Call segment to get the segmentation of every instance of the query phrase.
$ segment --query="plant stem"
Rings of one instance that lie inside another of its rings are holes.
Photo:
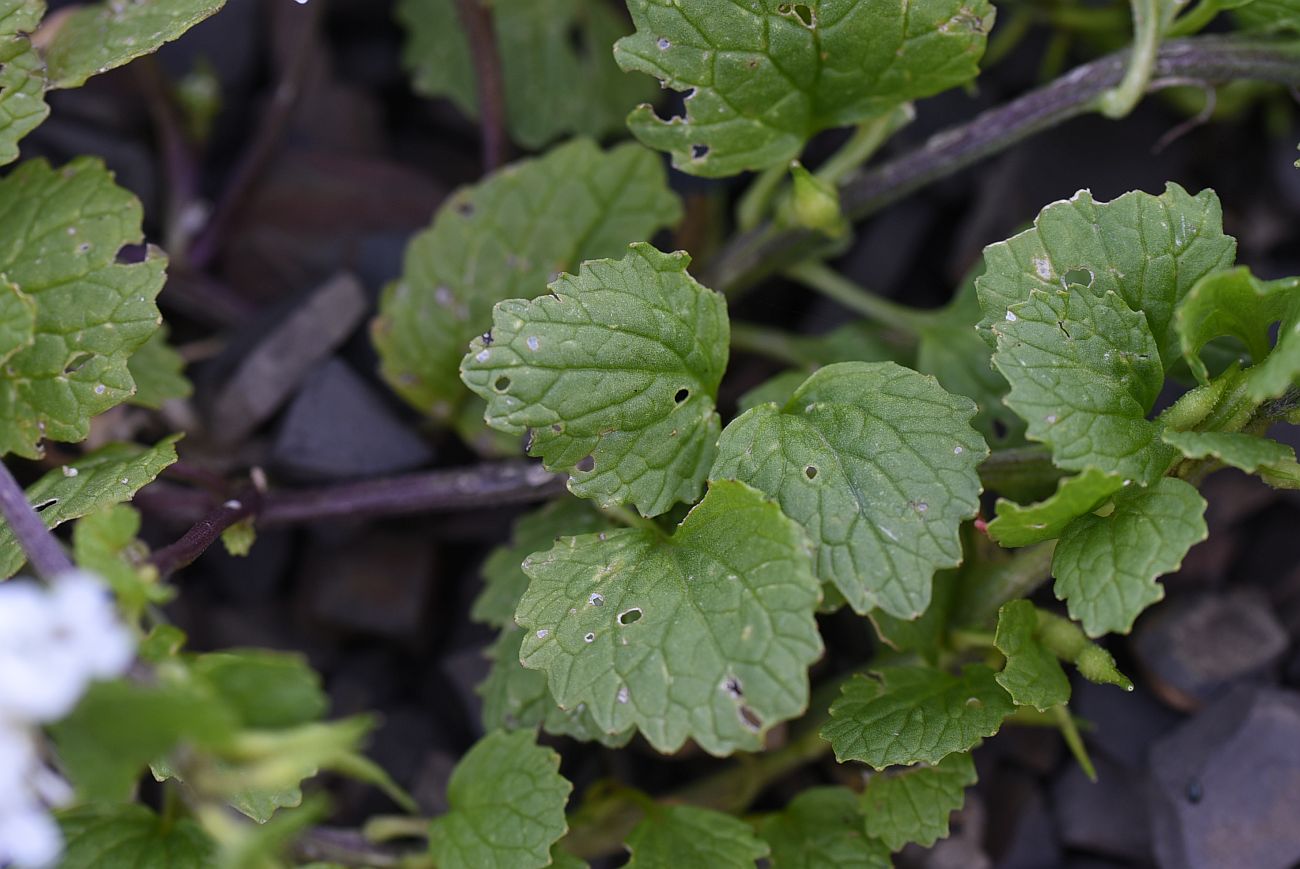
[[[742,231],[750,230],[760,224],[770,209],[771,204],[787,175],[788,167],[782,163],[767,169],[757,175],[741,197],[736,210],[736,221],[738,228]]]
[[[456,0],[457,14],[470,42],[472,60],[475,72],[482,145],[482,159],[485,173],[493,171],[505,162],[506,155],[504,83],[491,10],[480,0]]]
[[[658,536],[666,535],[661,527],[651,519],[639,515],[636,511],[623,506],[611,505],[599,507],[600,512],[617,522],[627,527],[650,532]]]
[[[28,500],[24,491],[5,464],[0,463],[0,512],[37,574],[48,581],[73,569],[73,565],[59,541],[46,526]]]
[[[1052,540],[1019,549],[1003,562],[990,565],[969,582],[965,583],[953,611],[961,613],[962,623],[975,626],[991,623],[1003,603],[1029,595],[1050,576],[1050,569],[1056,541]]]
[[[993,451],[978,468],[984,488],[1015,497],[1034,497],[1054,483],[1062,476],[1062,472],[1053,465],[1050,451],[1046,447],[1034,445]]]
[[[1101,113],[1110,118],[1121,118],[1130,113],[1145,93],[1151,81],[1162,30],[1162,16],[1158,0],[1131,0],[1133,23],[1133,42],[1127,67],[1123,78],[1117,86],[1106,91],[1100,96],[1099,107]]]
[[[808,261],[794,266],[787,270],[787,276],[830,298],[880,324],[915,337],[919,335],[925,324],[927,318],[925,314],[874,295],[820,262]]]
[[[166,578],[178,570],[191,564],[219,539],[224,531],[243,519],[256,515],[260,504],[260,497],[256,490],[250,488],[235,499],[228,500],[214,508],[177,541],[153,553],[149,561],[158,571],[160,578]]]
[[[874,155],[892,135],[916,118],[912,103],[905,103],[881,117],[859,124],[849,139],[819,167],[815,174],[821,180],[837,186]]]
[[[793,342],[793,336],[781,329],[734,321],[730,325],[731,349],[763,356],[796,367],[804,367],[809,361]]]
[[[948,176],[1037,133],[1094,110],[1100,95],[1121,82],[1130,52],[1126,50],[1080,66],[1051,83],[934,136],[918,149],[867,171],[840,189],[845,215],[859,221],[932,182]],[[1300,87],[1300,43],[1270,39],[1202,36],[1165,42],[1155,59],[1154,78],[1225,82],[1248,78]],[[704,283],[733,297],[766,277],[825,250],[826,242],[808,230],[776,228],[769,222],[734,237],[701,275]]]

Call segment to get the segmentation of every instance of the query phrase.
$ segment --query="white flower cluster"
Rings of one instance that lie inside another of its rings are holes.
[[[51,865],[59,856],[63,840],[48,808],[66,803],[71,797],[70,786],[44,762],[40,726],[59,720],[71,712],[91,680],[120,676],[131,665],[135,640],[119,619],[109,592],[97,575],[73,570],[47,585],[23,578],[0,584],[0,866],[35,867]]]

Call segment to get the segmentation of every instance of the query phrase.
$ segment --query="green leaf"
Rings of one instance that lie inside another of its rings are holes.
[[[119,605],[131,620],[138,620],[148,605],[165,603],[173,597],[173,588],[159,582],[157,569],[142,562],[147,550],[137,539],[141,524],[139,513],[128,506],[113,505],[84,517],[73,530],[74,559],[77,566],[102,576],[113,592]]]
[[[147,807],[137,804],[83,806],[59,813],[58,820],[64,836],[64,849],[59,865],[60,869],[207,869],[213,865],[216,848],[205,832],[190,818],[163,819]]]
[[[458,377],[458,365],[469,341],[491,327],[493,305],[509,298],[532,298],[545,293],[547,283],[585,260],[622,255],[629,243],[644,240],[681,217],[681,203],[667,188],[664,169],[654,154],[630,143],[603,152],[591,141],[580,140],[558,147],[540,158],[518,162],[451,196],[440,208],[431,227],[408,245],[402,278],[385,288],[372,332],[384,376],[397,393],[422,412],[448,422],[467,395]]]
[[[221,534],[221,542],[227,553],[233,557],[247,557],[256,541],[257,535],[254,516],[248,516],[229,526]]]
[[[486,422],[495,429],[520,434],[532,432],[531,455],[541,456],[547,469],[570,473],[569,490],[607,507],[630,502],[646,517],[661,514],[678,502],[696,501],[715,452],[720,423],[714,402],[727,359],[729,334],[725,300],[699,284],[685,271],[690,259],[685,253],[665,254],[644,243],[636,243],[622,259],[584,262],[577,276],[563,275],[536,301],[510,300],[495,306],[493,332],[474,341],[462,363],[462,380],[488,403]]]
[[[601,138],[621,130],[629,107],[654,97],[654,85],[638,77],[621,75],[612,58],[611,45],[627,32],[626,19],[602,0],[495,0],[491,8],[503,84],[507,127],[512,139],[529,149],[540,148],[561,135],[578,134]],[[395,13],[408,34],[402,60],[413,76],[414,89],[427,96],[447,96],[469,115],[477,116],[476,78],[469,45],[452,0],[400,0]]]
[[[802,370],[789,370],[778,374],[741,395],[737,400],[737,411],[743,413],[761,405],[769,403],[782,406],[789,402],[797,390],[807,379],[810,372]]]
[[[889,869],[892,865],[888,849],[881,843],[864,835],[858,795],[844,787],[815,787],[802,791],[781,812],[764,817],[758,824],[758,833],[771,847],[771,865],[776,869],[820,869],[831,866],[846,869]]]
[[[1179,479],[1165,478],[1150,487],[1129,487],[1114,498],[1114,511],[1105,517],[1088,514],[1072,521],[1057,544],[1052,567],[1057,598],[1066,600],[1071,617],[1082,623],[1087,635],[1095,637],[1108,632],[1128,633],[1140,611],[1163,597],[1163,588],[1154,581],[1160,576],[1177,570],[1190,547],[1208,536],[1203,514],[1207,504],[1192,485]]]
[[[878,770],[893,765],[908,765],[919,762],[937,764],[951,753],[968,751],[983,738],[995,734],[1003,721],[1015,708],[1010,696],[997,684],[994,672],[983,664],[967,665],[958,676],[924,666],[883,668],[878,679],[857,675],[843,686],[842,694],[830,708],[831,719],[822,729],[822,737],[831,742],[838,761],[859,760]]]
[[[1193,459],[1215,458],[1225,464],[1253,474],[1261,468],[1286,465],[1296,461],[1296,456],[1293,448],[1268,438],[1236,432],[1165,431],[1163,435],[1164,441],[1180,450],[1185,457]]]
[[[976,469],[988,452],[983,440],[968,424],[976,409],[970,400],[948,394],[931,378],[892,363],[835,363],[812,374],[782,409],[770,404],[754,408],[733,421],[722,434],[711,476],[745,481],[776,498],[785,514],[803,525],[818,545],[818,576],[835,584],[855,611],[864,614],[874,608],[906,620],[920,615],[929,604],[931,580],[936,570],[961,563],[960,523],[978,512],[980,484]]]
[[[996,517],[987,528],[990,537],[1003,547],[1016,548],[1059,537],[1065,528],[1074,518],[1096,510],[1114,493],[1123,487],[1123,479],[1092,467],[1074,476],[1059,480],[1056,492],[1046,500],[1024,506],[1005,499],[999,499],[996,505]]]
[[[541,726],[547,733],[569,737],[582,741],[597,741],[609,747],[617,748],[626,745],[634,734],[632,725],[617,733],[607,733],[597,726],[591,714],[582,704],[569,711],[560,708],[548,689],[545,673],[527,669],[521,663],[519,654],[524,632],[512,624],[503,629],[497,640],[486,650],[492,666],[488,676],[476,689],[483,699],[482,723],[485,730],[501,729],[506,730],[532,729]]]
[[[1300,277],[1271,281],[1259,281],[1244,267],[1209,275],[1196,283],[1179,306],[1175,319],[1183,355],[1201,383],[1209,383],[1209,372],[1200,357],[1202,351],[1215,337],[1230,336],[1241,341],[1255,364],[1246,371],[1247,392],[1256,402],[1279,396],[1300,379]],[[1278,326],[1276,346],[1272,346],[1270,334],[1274,325]]]
[[[1068,470],[1101,469],[1145,485],[1161,477],[1174,459],[1174,451],[1160,440],[1161,425],[1146,418],[1165,382],[1156,345],[1141,314],[1133,312],[1113,290],[1099,296],[1090,289],[1072,285],[1063,290],[1033,291],[1027,301],[1014,303],[992,329],[998,341],[993,363],[1012,386],[1005,403],[1026,420],[1028,438],[1050,445],[1055,465]]]
[[[12,452],[31,459],[42,456],[41,439],[74,442],[86,438],[91,417],[129,398],[135,389],[126,361],[156,330],[160,319],[154,300],[164,281],[165,255],[150,246],[143,262],[127,264],[115,261],[122,246],[141,242],[141,206],[134,196],[114,183],[113,177],[96,158],[79,158],[57,171],[41,160],[26,161],[0,182],[0,278],[14,285],[36,303],[35,341],[9,359],[0,378],[0,454]]]
[[[162,44],[176,39],[196,24],[215,13],[225,4],[225,0],[108,0],[76,9],[60,22],[44,48],[50,88],[80,87],[89,77],[123,65],[138,57],[155,52]]]
[[[1030,706],[1042,711],[1068,702],[1071,692],[1069,681],[1056,656],[1037,637],[1039,622],[1037,611],[1031,602],[1022,599],[1008,602],[1000,608],[994,645],[1006,656],[1006,665],[996,678],[1017,705]]]
[[[493,869],[539,869],[551,864],[550,847],[568,831],[564,810],[572,786],[558,772],[560,758],[552,749],[536,746],[534,733],[523,731],[510,733],[494,731],[477,742],[454,768],[448,787],[449,813],[432,820],[429,831],[430,852],[439,869]]]
[[[1241,29],[1248,30],[1300,32],[1300,0],[1251,0],[1232,11]]]
[[[552,695],[566,709],[584,703],[601,729],[615,733],[635,724],[658,751],[672,753],[691,737],[710,754],[725,755],[737,749],[758,750],[769,727],[804,712],[808,699],[807,667],[821,655],[821,643],[813,617],[820,595],[805,534],[774,503],[741,482],[718,481],[670,537],[655,529],[637,528],[561,540],[553,550],[531,557],[523,566],[531,581],[516,618],[527,631],[520,654],[525,666],[546,671]]]
[[[53,528],[113,504],[125,502],[177,460],[175,445],[181,436],[174,434],[148,449],[132,444],[111,444],[46,474],[26,491],[28,501],[37,509],[47,527]],[[0,577],[9,577],[21,568],[26,558],[8,526],[0,523]]]
[[[0,0],[0,166],[9,163],[19,157],[18,141],[42,123],[49,113],[45,98],[45,80],[41,57],[26,35],[37,28],[45,8],[44,0]]]
[[[182,374],[186,363],[179,353],[167,343],[169,328],[164,324],[128,359],[128,369],[136,385],[136,394],[129,400],[132,404],[157,410],[168,400],[190,397],[194,388]]]
[[[685,805],[655,807],[630,833],[626,843],[631,855],[624,869],[681,869],[685,867],[709,867],[713,869],[753,869],[756,861],[768,855],[769,845],[756,837],[748,824],[734,817],[716,811]]]
[[[528,578],[520,565],[529,555],[550,549],[560,537],[592,533],[613,528],[613,523],[582,500],[565,497],[521,517],[514,525],[509,545],[498,547],[491,552],[482,567],[484,587],[472,606],[470,614],[473,620],[497,627],[513,625],[515,612],[528,584]]]
[[[892,851],[898,851],[911,842],[930,848],[937,840],[949,836],[949,820],[951,813],[960,809],[964,802],[966,788],[977,781],[975,765],[969,752],[953,753],[935,765],[917,765],[872,775],[867,781],[861,800],[867,835],[882,842]]]
[[[209,748],[227,741],[238,724],[221,701],[194,686],[174,682],[147,686],[121,680],[93,683],[71,715],[49,728],[62,766],[83,800],[122,801],[128,799],[140,774],[150,762],[182,742]]]
[[[258,649],[247,649],[207,653],[194,656],[190,663],[191,672],[198,678],[206,681],[240,719],[242,726],[249,728],[285,728],[317,720],[328,710],[328,701],[320,686],[320,678],[301,655]]]
[[[1029,230],[984,249],[986,272],[976,280],[978,298],[985,315],[979,326],[990,345],[994,343],[992,327],[1002,322],[1014,305],[1027,301],[1033,292],[1054,293],[1071,284],[1088,286],[1096,297],[1114,291],[1128,308],[1144,315],[1166,369],[1175,361],[1180,347],[1171,323],[1177,303],[1202,276],[1232,265],[1237,242],[1222,232],[1222,212],[1217,196],[1210,189],[1193,196],[1171,182],[1160,196],[1133,191],[1107,203],[1097,203],[1086,189],[1042,209]]]
[[[304,794],[298,785],[290,785],[276,788],[256,787],[237,790],[226,788],[225,799],[230,806],[259,824],[266,824],[280,808],[296,808],[302,804]],[[150,769],[155,779],[160,782],[171,780],[185,782],[180,772],[167,757],[151,760]],[[240,766],[218,758],[205,759],[212,772],[221,777],[221,781],[228,783],[242,775]]]
[[[896,618],[880,610],[873,610],[868,615],[880,639],[895,652],[915,653],[929,664],[937,664],[941,654],[945,651],[944,643],[949,626],[958,585],[965,582],[965,574],[972,568],[969,562],[961,568],[941,571],[934,575],[932,597],[929,605],[920,617],[908,620]]]
[[[661,120],[647,104],[629,114],[628,127],[646,145],[672,153],[674,166],[687,173],[715,177],[782,164],[799,154],[805,142],[820,130],[852,125],[885,115],[902,103],[938,93],[973,79],[994,17],[992,6],[982,0],[906,0],[894,3],[817,0],[796,4],[767,0],[722,3],[710,0],[628,0],[636,33],[615,43],[615,59],[624,70],[651,74],[672,90],[686,91],[686,117]]]

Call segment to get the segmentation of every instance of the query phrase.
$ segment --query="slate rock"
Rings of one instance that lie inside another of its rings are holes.
[[[303,585],[310,590],[312,616],[327,624],[351,632],[380,635],[398,639],[414,639],[423,623],[431,594],[436,565],[434,549],[427,537],[417,530],[397,530],[385,528],[372,530],[334,546],[319,542],[310,549],[302,568]]]
[[[1061,864],[1062,850],[1045,797],[1035,777],[1017,770],[1006,770],[995,776],[990,783],[987,802],[990,807],[989,827],[985,840],[989,853],[993,856],[996,869],[1040,869]]]
[[[1150,828],[1146,800],[1146,777],[1144,771],[1127,769],[1101,755],[1093,755],[1098,778],[1094,784],[1075,763],[1071,762],[1054,783],[1051,791],[1054,815],[1061,841],[1067,847],[1108,857],[1141,862],[1148,860],[1151,852]]]
[[[1246,590],[1223,595],[1206,594],[1175,601],[1156,611],[1139,625],[1132,646],[1154,689],[1164,702],[1180,710],[1193,711],[1215,697],[1236,680],[1261,677],[1270,672],[1286,650],[1289,637],[1263,596]]]
[[[1152,828],[1158,864],[1165,869],[1285,869],[1300,861],[1300,693],[1277,689],[1239,687],[1225,695],[1152,747]]]
[[[1095,725],[1086,735],[1089,748],[1129,768],[1143,767],[1146,763],[1150,747],[1155,741],[1183,721],[1184,716],[1166,707],[1153,696],[1144,680],[1139,680],[1133,692],[1126,692],[1110,685],[1100,685],[1077,677],[1073,682],[1070,706],[1076,714]],[[1060,743],[1059,735],[1054,731],[1045,730]]]
[[[309,376],[287,410],[279,427],[272,452],[271,465],[279,474],[306,481],[333,481],[380,476],[412,469],[429,463],[434,456],[427,443],[401,420],[393,409],[347,363],[332,357]]]

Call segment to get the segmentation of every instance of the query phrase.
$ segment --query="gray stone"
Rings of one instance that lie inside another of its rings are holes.
[[[1104,856],[1141,862],[1149,859],[1151,848],[1148,812],[1145,797],[1146,784],[1144,772],[1124,768],[1101,755],[1093,755],[1098,778],[1094,784],[1073,761],[1054,783],[1052,790],[1053,811],[1062,843],[1068,847]]]
[[[1074,681],[1070,705],[1075,714],[1095,725],[1086,736],[1090,748],[1129,768],[1145,767],[1150,747],[1155,741],[1180,723],[1184,716],[1165,707],[1151,694],[1145,681],[1139,680],[1133,692],[1126,692],[1114,686],[1097,684],[1078,677]],[[1059,742],[1061,737],[1054,731],[1045,731]]]
[[[1152,829],[1158,863],[1165,869],[1285,869],[1300,861],[1300,694],[1277,689],[1240,687],[1229,692],[1152,748]]]
[[[1169,705],[1185,711],[1193,711],[1214,698],[1234,681],[1263,675],[1273,668],[1288,647],[1288,635],[1262,596],[1247,590],[1223,595],[1206,594],[1172,602],[1154,613],[1140,625],[1133,642],[1134,650],[1156,693]]]
[[[307,481],[333,481],[380,476],[417,468],[431,461],[433,454],[426,442],[400,420],[397,415],[349,365],[336,358],[327,361],[310,375],[286,412],[277,433],[271,459],[273,469],[283,475]]]

